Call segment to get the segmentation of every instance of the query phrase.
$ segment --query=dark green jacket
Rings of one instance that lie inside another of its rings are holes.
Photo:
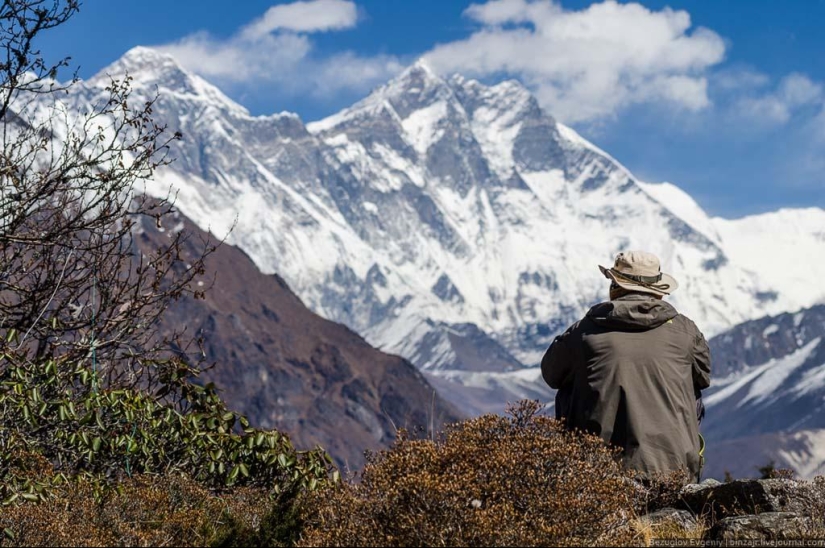
[[[621,298],[594,306],[583,319],[556,338],[542,359],[542,376],[549,386],[559,390],[556,397],[556,415],[564,421],[568,428],[588,431],[623,449],[623,459],[626,466],[647,474],[683,469],[697,478],[700,465],[696,398],[710,383],[710,358],[708,346],[702,334],[691,320],[680,314],[668,303],[642,294],[632,294]]]

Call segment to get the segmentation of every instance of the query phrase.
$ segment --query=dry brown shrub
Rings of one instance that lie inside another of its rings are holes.
[[[358,482],[342,485],[333,491],[312,495],[305,504],[307,525],[299,546],[391,545],[497,546],[574,545],[615,545],[633,542],[634,534],[630,525],[637,488],[625,475],[613,453],[598,437],[566,431],[558,421],[538,414],[538,402],[522,402],[506,417],[488,415],[450,426],[441,440],[412,440],[401,435],[391,449],[370,456]]]
[[[634,495],[634,508],[637,513],[643,515],[667,507],[678,506],[681,499],[680,494],[681,488],[690,482],[690,476],[684,471],[678,470],[668,473],[662,473],[645,475],[627,471],[628,476],[633,478],[635,490]]]
[[[237,488],[220,497],[188,478],[181,476],[139,476],[120,484],[119,490],[106,491],[102,499],[95,500],[96,490],[90,482],[81,480],[68,483],[55,490],[52,497],[44,502],[11,505],[0,509],[0,531],[7,530],[13,537],[3,539],[0,544],[26,546],[189,546],[257,544],[261,538],[261,526],[272,511],[273,504],[265,490],[254,488]]]

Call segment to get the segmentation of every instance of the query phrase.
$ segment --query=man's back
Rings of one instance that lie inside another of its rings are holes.
[[[568,426],[592,432],[624,450],[624,462],[629,467],[648,474],[683,469],[697,477],[700,468],[699,443],[695,399],[699,391],[709,386],[710,360],[707,344],[695,324],[680,314],[669,304],[651,295],[633,293],[593,307],[584,318],[556,339],[542,359],[542,375],[550,387],[559,389],[556,401],[556,413]]]

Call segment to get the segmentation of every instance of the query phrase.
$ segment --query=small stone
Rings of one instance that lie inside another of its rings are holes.
[[[723,484],[720,482],[712,478],[708,478],[700,483],[694,484],[688,484],[682,488],[681,493],[686,494],[691,494],[710,488],[717,487]]]

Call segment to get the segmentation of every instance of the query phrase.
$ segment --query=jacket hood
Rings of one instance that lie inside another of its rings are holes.
[[[668,303],[650,296],[634,294],[625,296],[618,299],[593,306],[587,313],[587,317],[600,326],[614,329],[636,331],[644,331],[656,328],[679,315],[674,307]]]

